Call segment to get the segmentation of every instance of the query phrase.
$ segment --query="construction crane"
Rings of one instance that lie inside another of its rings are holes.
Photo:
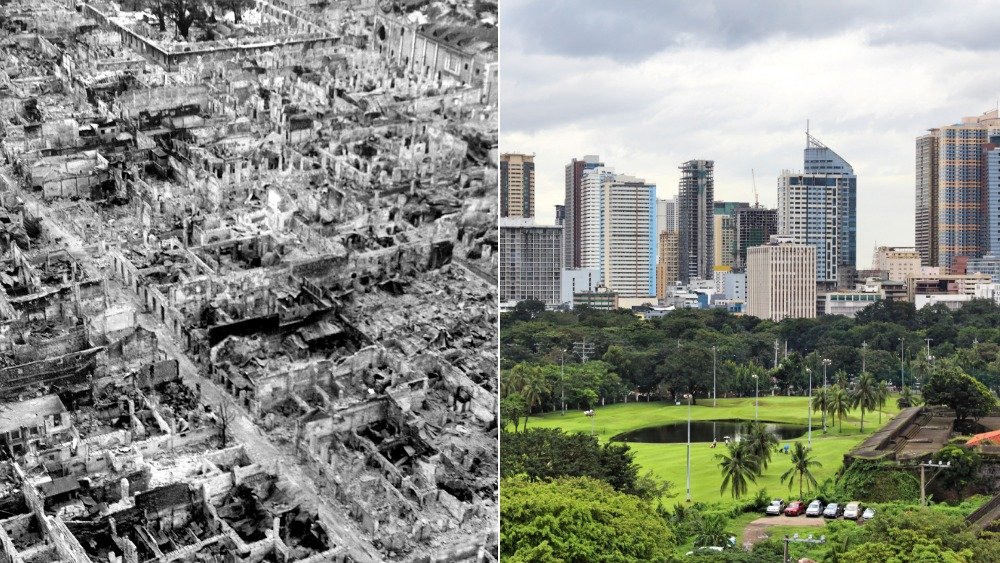
[[[752,174],[753,188],[755,197],[755,201],[754,208],[759,208],[759,201],[758,194],[755,177],[755,173],[754,169],[751,170]]]

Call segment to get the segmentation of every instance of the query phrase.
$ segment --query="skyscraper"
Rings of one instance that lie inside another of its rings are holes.
[[[656,295],[657,224],[655,186],[641,179],[624,175],[618,175],[612,180],[606,181],[603,186],[604,248],[604,270],[602,278],[607,287],[622,297],[642,297]]]
[[[573,159],[565,168],[564,230],[564,261],[567,268],[579,268],[582,264],[581,243],[582,183],[584,172],[589,169],[603,167],[597,155],[585,155],[582,160]]]
[[[564,226],[565,222],[565,209],[564,205],[560,205],[556,204],[555,207],[555,222],[556,226]]]
[[[838,265],[854,268],[857,262],[857,246],[856,242],[857,228],[857,180],[852,166],[834,151],[821,143],[807,131],[807,145],[804,151],[804,173],[839,177],[838,185],[840,193],[838,200],[839,234],[839,248]]]
[[[657,283],[656,290],[656,295],[659,300],[665,298],[667,288],[675,283],[678,279],[678,233],[675,231],[661,231],[659,235],[658,248],[659,259],[656,268]]]
[[[749,207],[735,209],[735,222],[734,226],[735,238],[734,243],[735,251],[734,268],[746,268],[747,248],[765,244],[769,241],[771,236],[777,233],[777,210],[760,207]]]
[[[816,314],[816,264],[817,248],[809,244],[795,244],[790,238],[777,235],[767,244],[750,248],[747,255],[747,313],[760,318],[779,321],[785,318],[814,318]]]
[[[603,276],[604,270],[604,238],[605,234],[604,225],[605,218],[604,197],[605,184],[614,180],[615,174],[613,168],[602,167],[586,168],[581,179],[579,191],[580,197],[579,229],[580,267],[597,269]]]
[[[784,170],[778,181],[778,233],[795,243],[816,246],[816,281],[834,287],[839,281],[842,266],[854,270],[856,263],[856,177],[850,164],[807,132],[807,144],[804,154],[804,173],[798,174]]]
[[[983,255],[1000,256],[1000,135],[991,135],[988,142],[982,147],[982,168],[984,223],[984,238],[982,251]]]
[[[991,218],[995,208],[989,198],[989,163],[991,148],[987,147],[992,136],[1000,134],[1000,112],[992,110],[979,116],[962,118],[961,122],[932,129],[929,133],[916,139],[916,236],[917,246],[923,260],[952,271],[959,271],[969,258],[979,257],[992,252],[993,236],[989,231]]]
[[[938,181],[939,131],[934,128],[931,132],[916,139],[916,199],[915,236],[916,250],[920,253],[922,266],[938,266]]]
[[[714,207],[714,160],[691,160],[681,165],[681,178],[679,183],[678,206],[678,230],[679,280],[686,284],[693,279],[713,279],[714,261]]]
[[[500,167],[500,217],[506,217],[523,218],[534,217],[535,193],[535,167],[533,155],[510,153],[501,154]]]
[[[668,198],[666,199],[657,199],[657,223],[660,234],[668,231],[673,232],[677,231],[677,202],[676,198]]]
[[[561,227],[535,225],[532,218],[500,218],[499,223],[499,302],[508,304],[529,299],[543,301],[548,308],[561,304],[562,250],[562,237],[563,231]]]
[[[715,267],[733,267],[735,262],[735,215],[738,209],[749,208],[749,203],[741,202],[715,201],[713,205],[714,213],[714,253]]]

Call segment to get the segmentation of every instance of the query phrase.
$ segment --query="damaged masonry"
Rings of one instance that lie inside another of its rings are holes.
[[[497,268],[497,6],[495,1],[287,0],[121,0],[11,0],[0,3],[0,542],[0,563],[293,562],[495,562],[498,541],[496,276]]]

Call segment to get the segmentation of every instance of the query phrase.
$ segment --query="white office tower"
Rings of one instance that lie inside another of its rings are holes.
[[[816,247],[812,245],[795,243],[788,237],[773,236],[769,244],[748,248],[747,267],[747,313],[760,318],[778,321],[787,318],[814,318],[816,314]]]

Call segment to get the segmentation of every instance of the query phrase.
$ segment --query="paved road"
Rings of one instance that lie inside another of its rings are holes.
[[[123,287],[116,281],[109,280],[109,290],[118,289],[117,293],[130,299],[138,313],[137,318],[140,326],[157,334],[159,346],[179,362],[179,369],[183,380],[193,387],[200,386],[202,403],[212,405],[218,410],[218,405],[225,403],[235,415],[228,429],[234,442],[242,444],[251,460],[266,467],[272,466],[296,486],[317,500],[319,516],[330,531],[336,544],[345,546],[351,553],[352,558],[358,562],[379,561],[383,559],[370,543],[364,540],[364,535],[343,509],[335,506],[320,494],[320,489],[312,479],[306,475],[300,462],[292,451],[283,451],[274,445],[253,422],[249,414],[230,394],[202,375],[200,371],[174,340],[172,335],[156,316],[144,312],[144,307],[138,296]],[[51,218],[47,207],[37,200],[33,195],[21,190],[20,194],[29,204],[33,211],[37,210],[45,222],[45,227],[62,238],[71,252],[89,270],[94,272],[101,271],[90,255],[82,250],[85,246],[80,238]]]

